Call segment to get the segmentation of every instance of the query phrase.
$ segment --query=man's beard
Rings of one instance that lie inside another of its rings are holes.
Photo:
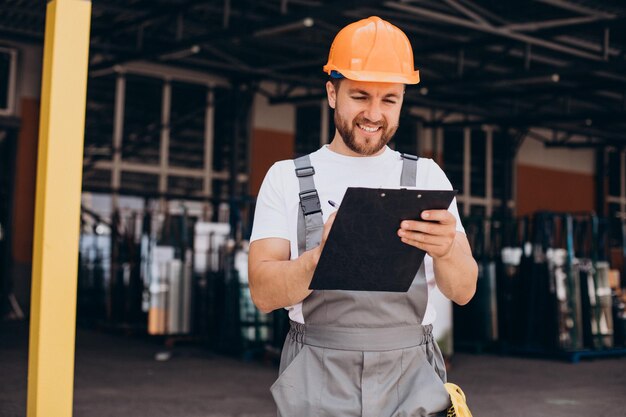
[[[380,129],[382,133],[378,139],[365,137],[365,144],[357,143],[355,130],[360,129],[357,124],[365,125],[374,123],[364,118],[357,116],[352,122],[351,126],[348,121],[341,118],[335,109],[334,116],[334,120],[335,126],[346,146],[355,153],[365,156],[370,156],[379,152],[393,137],[398,128],[398,125],[389,128],[386,118],[382,120],[382,124],[378,123],[381,127]]]

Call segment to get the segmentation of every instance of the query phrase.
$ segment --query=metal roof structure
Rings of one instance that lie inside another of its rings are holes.
[[[524,129],[533,126],[554,129],[566,134],[558,139],[544,138],[550,146],[624,146],[626,142],[626,3],[619,0],[545,0],[523,1],[469,0],[398,0],[392,1],[267,0],[94,0],[93,5],[90,68],[92,77],[112,71],[119,65],[140,60],[214,73],[235,83],[271,80],[281,83],[279,93],[263,91],[275,103],[308,101],[322,97],[325,74],[321,71],[334,35],[346,23],[376,14],[405,30],[413,45],[416,66],[421,72],[421,84],[407,90],[406,102],[410,105],[438,110],[434,119],[425,121],[425,125],[470,124],[491,124],[507,128]],[[6,0],[0,7],[0,39],[31,40],[43,40],[45,5],[40,0]],[[465,120],[449,119],[452,114],[467,115]],[[584,137],[584,141],[571,141],[572,134]]]

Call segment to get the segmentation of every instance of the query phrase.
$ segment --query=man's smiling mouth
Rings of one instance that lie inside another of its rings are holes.
[[[377,131],[381,128],[381,126],[371,127],[359,124],[357,124],[358,127],[363,130],[369,133],[373,133]]]

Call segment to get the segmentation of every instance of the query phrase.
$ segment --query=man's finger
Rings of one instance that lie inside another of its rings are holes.
[[[401,229],[408,231],[415,231],[433,235],[442,235],[446,234],[449,228],[449,225],[445,225],[434,222],[418,221],[403,221],[401,224]]]
[[[437,221],[443,224],[451,224],[456,222],[455,217],[447,210],[429,210],[422,212],[421,218],[428,221]]]
[[[414,240],[405,238],[400,238],[403,243],[422,250],[429,253],[435,251],[439,251],[443,249],[445,245],[422,242]]]
[[[333,212],[328,218],[325,224],[324,225],[324,229],[325,231],[329,231],[333,224],[335,219],[336,215],[337,212]]]
[[[403,242],[411,244],[416,243],[423,245],[444,246],[449,244],[449,240],[444,237],[416,232],[408,232],[404,231],[404,233],[399,233],[400,237],[401,237]]]
[[[325,242],[329,234],[331,228],[334,222],[336,215],[336,211],[332,213],[331,213],[328,218],[324,226],[322,238],[322,242]]]

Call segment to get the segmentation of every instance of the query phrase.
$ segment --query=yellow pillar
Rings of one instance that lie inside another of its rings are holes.
[[[41,102],[36,194],[30,329],[27,413],[28,417],[44,416],[67,417],[72,416],[75,337],[78,250],[81,183],[82,179],[83,146],[91,3],[85,0],[52,0],[47,3]]]

